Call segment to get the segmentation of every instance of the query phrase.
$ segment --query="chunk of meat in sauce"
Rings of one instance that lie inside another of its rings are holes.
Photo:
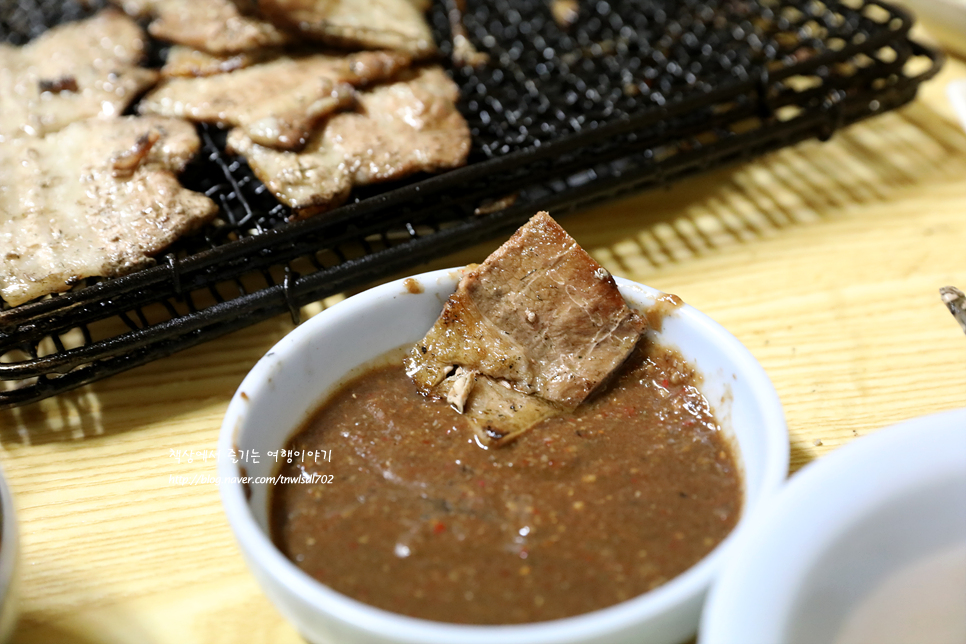
[[[545,212],[538,213],[482,264],[466,272],[433,328],[414,348],[407,360],[407,372],[423,394],[446,399],[477,422],[481,440],[490,443],[506,443],[544,418],[575,409],[628,357],[645,329],[646,321],[627,306],[611,275],[585,251]],[[487,400],[473,400],[478,395]]]

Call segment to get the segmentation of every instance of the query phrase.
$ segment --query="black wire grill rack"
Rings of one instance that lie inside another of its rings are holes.
[[[810,138],[828,139],[837,128],[897,107],[913,99],[919,84],[939,71],[942,55],[907,38],[913,19],[905,11],[876,0],[581,0],[577,19],[569,25],[554,21],[554,0],[467,0],[457,27],[490,61],[477,69],[452,63],[453,0],[434,5],[429,12],[444,66],[461,87],[460,109],[470,124],[474,144],[466,168],[355,191],[350,203],[317,218],[288,223],[289,210],[277,202],[242,161],[224,153],[224,131],[201,125],[202,152],[181,177],[184,184],[213,198],[222,209],[219,218],[197,235],[178,241],[154,266],[123,277],[84,282],[68,292],[0,311],[0,409],[25,404],[87,384],[285,312],[297,322],[302,305],[369,283],[486,239],[510,233],[537,210],[548,209],[557,217],[597,202],[759,155]],[[0,39],[20,45],[56,24],[90,15],[101,3],[52,0],[24,0],[0,10]],[[164,48],[158,43],[155,59],[163,58]]]

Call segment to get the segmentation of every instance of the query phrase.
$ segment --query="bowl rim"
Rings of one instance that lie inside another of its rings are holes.
[[[535,644],[559,644],[622,631],[705,594],[714,575],[736,540],[744,534],[750,515],[744,511],[733,531],[709,553],[681,574],[653,590],[610,607],[567,618],[517,625],[470,625],[446,623],[406,616],[377,608],[344,595],[315,580],[283,555],[255,520],[241,486],[224,482],[238,473],[229,459],[219,459],[218,469],[223,506],[233,532],[243,552],[261,561],[268,574],[318,612],[333,617],[358,629],[398,641],[425,644],[488,644],[498,638]],[[317,334],[333,318],[362,310],[377,300],[403,294],[407,280],[416,280],[425,285],[451,281],[455,289],[462,267],[431,271],[402,278],[362,291],[326,309],[293,330],[272,347],[244,378],[229,404],[219,435],[219,453],[228,453],[234,445],[236,430],[248,408],[267,380],[265,374]],[[705,314],[686,303],[674,310],[676,315],[684,317],[700,334],[712,336],[755,394],[766,431],[764,462],[758,497],[754,500],[756,509],[780,488],[788,473],[789,445],[786,421],[778,395],[763,368],[740,341]],[[643,299],[655,300],[665,294],[659,290],[615,276],[621,291],[633,290]],[[240,392],[247,392],[247,399],[241,399]]]

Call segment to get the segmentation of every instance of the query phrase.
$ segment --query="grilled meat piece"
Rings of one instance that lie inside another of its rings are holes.
[[[360,111],[339,113],[330,117],[310,139],[304,150],[298,153],[282,152],[258,145],[238,129],[230,131],[228,139],[228,150],[246,157],[254,172],[282,202],[294,209],[298,218],[305,217],[334,208],[346,199],[353,185],[363,185],[400,178],[420,171],[431,172],[457,167],[464,164],[470,148],[470,132],[467,124],[454,105],[460,91],[439,66],[406,72],[406,78],[357,93]]]
[[[479,266],[466,272],[431,331],[412,350],[407,360],[407,372],[422,393],[462,403],[465,412],[478,423],[482,440],[505,443],[546,416],[576,408],[630,355],[645,329],[645,320],[628,308],[611,275],[587,253],[546,213],[537,214]],[[521,395],[533,397],[537,409],[516,415]],[[480,378],[490,381],[481,393],[487,400],[473,402]]]
[[[152,18],[148,28],[150,34],[160,39],[196,48],[218,55],[232,54],[287,44],[294,40],[290,35],[256,16],[253,0],[110,0],[130,15],[139,18]]]
[[[218,207],[206,196],[184,189],[176,178],[201,145],[193,126],[183,121],[154,117],[123,117],[109,120],[94,119],[77,122],[43,138],[17,138],[0,145],[0,296],[11,305],[17,305],[49,293],[64,291],[79,280],[93,276],[117,276],[153,263],[152,257],[182,235],[192,231],[214,217]]]
[[[431,31],[422,12],[422,4],[413,0],[258,0],[259,11],[269,20],[285,29],[298,33],[304,37],[320,41],[330,45],[377,49],[384,48],[405,51],[417,58],[424,58],[435,54],[436,48]]]
[[[322,117],[351,103],[354,96],[352,87],[392,77],[409,64],[409,56],[398,52],[359,52],[343,56],[316,54],[297,57],[283,57],[231,73],[201,78],[176,78],[165,81],[141,101],[138,112],[241,127],[252,140],[261,145],[294,151],[304,146],[313,127]]]
[[[524,393],[512,388],[507,381],[490,377],[473,370],[468,371],[459,366],[454,374],[443,381],[435,388],[433,395],[442,397],[458,411],[470,419],[481,444],[488,446],[500,446],[510,442],[543,420],[559,414],[563,411],[560,407],[538,396]]]
[[[302,219],[331,209],[344,202],[349,196],[353,183],[351,173],[345,163],[346,157],[343,151],[324,136],[324,131],[316,133],[301,152],[285,152],[259,145],[238,128],[228,132],[227,148],[230,153],[244,156],[256,176],[269,188],[279,201],[293,209],[292,219]],[[331,126],[340,115],[336,115],[326,125]]]
[[[489,55],[476,49],[471,40],[463,22],[463,16],[466,12],[465,0],[447,0],[446,3],[453,44],[452,59],[454,64],[460,66],[470,66],[476,68],[486,65],[490,59]]]
[[[119,114],[142,92],[157,81],[157,72],[136,66],[144,55],[145,34],[131,19],[114,10],[106,10],[89,19],[56,27],[23,47],[0,44],[0,142],[19,136],[41,136],[61,129],[72,122],[93,117],[113,117]]]
[[[279,50],[274,48],[266,48],[232,54],[217,55],[183,45],[172,45],[160,73],[164,78],[181,77],[204,77],[231,72],[251,66],[279,56]]]

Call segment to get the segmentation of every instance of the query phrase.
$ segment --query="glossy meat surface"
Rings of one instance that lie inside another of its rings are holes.
[[[207,51],[216,54],[228,54],[254,50],[264,47],[282,45],[292,41],[292,37],[269,22],[256,16],[254,3],[250,0],[110,0],[132,16],[152,19],[148,27],[149,32],[157,38]]]
[[[0,146],[0,296],[14,306],[49,293],[64,291],[79,280],[94,276],[117,276],[151,264],[155,255],[181,236],[211,220],[218,207],[204,195],[183,189],[176,176],[199,149],[199,139],[191,123],[155,117],[125,117],[109,120],[92,119],[73,124],[44,138],[17,138]]]
[[[334,114],[318,129],[300,153],[282,152],[257,144],[241,130],[233,130],[228,137],[228,149],[245,157],[256,174],[273,192],[280,201],[293,208],[298,216],[307,216],[331,209],[344,201],[354,185],[363,185],[400,178],[418,172],[432,172],[457,167],[464,164],[470,148],[470,130],[455,105],[459,90],[439,67],[430,67],[408,73],[406,78],[358,93],[359,110]]]
[[[409,0],[260,0],[259,9],[268,19],[284,28],[296,31],[304,37],[321,41],[331,45],[370,48],[385,48],[405,51],[416,57],[431,56],[436,50],[431,30],[423,15],[420,4]]]
[[[183,45],[173,45],[170,49],[160,74],[165,78],[178,77],[203,77],[226,73],[252,66],[268,59],[277,57],[279,51],[269,48],[231,54],[212,54],[202,50]]]
[[[143,114],[153,114],[229,126],[239,126],[252,141],[269,147],[291,150],[304,146],[315,124],[323,117],[351,103],[354,95],[352,87],[392,77],[409,64],[409,56],[394,52],[361,52],[344,56],[317,54],[293,57],[283,56],[271,61],[234,72],[199,78],[172,78],[163,83],[140,102],[139,111]]]
[[[40,136],[57,131],[73,122],[93,117],[110,118],[117,116],[142,92],[157,81],[157,72],[137,67],[144,54],[146,34],[129,18],[114,10],[106,10],[89,19],[56,27],[23,47],[0,44],[0,142],[22,136]]]

